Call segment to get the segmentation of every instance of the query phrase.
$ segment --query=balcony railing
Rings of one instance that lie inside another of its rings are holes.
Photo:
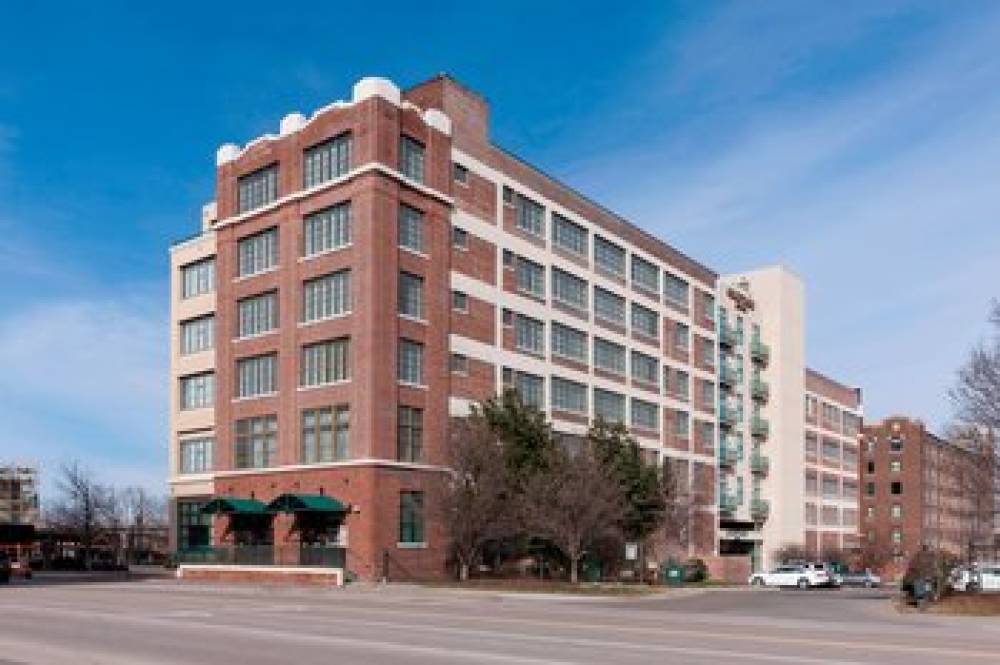
[[[770,508],[770,501],[763,499],[756,498],[751,500],[751,515],[754,520],[764,520],[769,516]]]
[[[718,411],[719,423],[725,426],[732,426],[738,422],[738,415],[735,409],[732,408],[723,403],[719,405]]]
[[[758,339],[752,339],[751,341],[750,348],[751,356],[753,360],[766,364],[769,362],[770,356],[770,350],[769,346]]]
[[[274,566],[294,566],[344,568],[346,560],[346,548],[340,546],[303,544],[290,546],[256,545],[209,547],[180,550],[176,552],[177,563],[221,565]]]
[[[739,459],[739,450],[735,441],[728,439],[722,439],[719,450],[719,461],[722,466],[732,466],[736,464]]]
[[[754,453],[751,457],[751,468],[752,472],[761,475],[767,475],[769,471],[769,458],[759,453]]]
[[[737,371],[726,363],[721,363],[719,369],[719,374],[720,384],[727,386],[733,386],[738,381]]]
[[[729,347],[739,345],[741,341],[739,332],[735,329],[725,323],[719,323],[719,340],[721,345]]]
[[[765,439],[769,436],[770,429],[768,420],[758,417],[754,417],[752,421],[751,430],[752,435],[756,438]]]
[[[761,401],[767,401],[769,397],[769,384],[758,378],[754,378],[751,383],[751,394],[754,399]]]
[[[735,495],[725,490],[721,490],[719,494],[718,504],[721,512],[730,513],[735,512],[737,508],[737,501]]]

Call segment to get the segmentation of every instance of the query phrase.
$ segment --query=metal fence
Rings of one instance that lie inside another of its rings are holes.
[[[304,543],[289,545],[260,545],[226,546],[181,550],[176,553],[177,563],[228,565],[285,566],[344,568],[346,560],[346,547]]]

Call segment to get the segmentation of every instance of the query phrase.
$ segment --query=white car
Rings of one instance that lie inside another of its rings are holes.
[[[753,586],[796,587],[803,589],[826,586],[830,585],[831,581],[829,574],[825,569],[809,567],[802,565],[782,565],[769,572],[755,573],[749,579],[749,584]]]
[[[994,564],[987,564],[978,567],[972,571],[966,588],[967,590],[977,592],[1000,592],[1000,565]]]

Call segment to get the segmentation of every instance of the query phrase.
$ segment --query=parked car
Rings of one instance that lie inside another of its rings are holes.
[[[33,574],[32,569],[27,560],[15,560],[10,561],[10,573],[11,577],[20,577],[27,580],[31,579]]]
[[[873,573],[869,568],[864,571],[848,571],[841,576],[841,584],[844,586],[849,586],[871,588],[875,588],[881,586],[881,578]]]
[[[11,575],[11,564],[9,556],[4,552],[0,552],[0,584],[4,584],[9,583]]]
[[[831,564],[811,562],[803,565],[808,569],[814,572],[820,573],[825,573],[827,580],[828,581],[818,586],[832,587],[834,588],[842,586],[842,576]]]
[[[980,565],[971,572],[969,581],[966,586],[966,590],[974,592],[1000,592],[1000,565],[994,564],[988,564],[984,565]]]
[[[831,582],[829,573],[821,567],[809,567],[805,565],[782,565],[769,572],[756,573],[749,578],[749,584],[753,586],[796,587],[800,589],[806,589],[814,587],[828,586]]]
[[[952,589],[962,592],[969,590],[969,587],[972,582],[974,575],[974,569],[967,566],[961,566],[956,568],[950,573],[948,582]]]

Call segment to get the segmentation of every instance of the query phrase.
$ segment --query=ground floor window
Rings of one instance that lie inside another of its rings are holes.
[[[412,491],[405,491],[400,493],[400,509],[399,540],[400,544],[421,544],[425,542],[424,506],[424,492]]]
[[[178,501],[176,505],[177,515],[177,541],[179,550],[189,550],[210,547],[212,542],[212,516],[201,514],[201,509],[206,504],[202,501]]]

